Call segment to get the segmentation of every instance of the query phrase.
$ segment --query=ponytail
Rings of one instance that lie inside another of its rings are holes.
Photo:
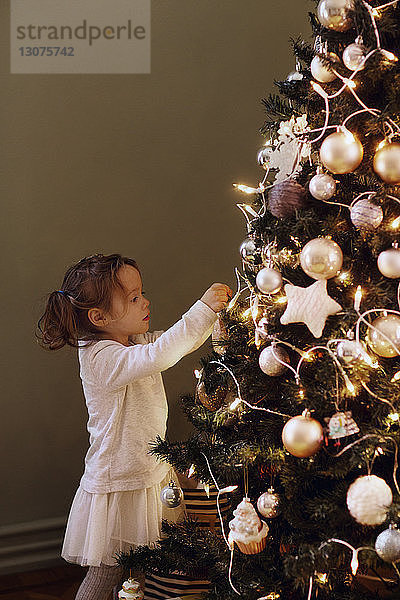
[[[38,321],[38,329],[37,336],[42,347],[52,350],[56,350],[61,348],[66,345],[78,347],[78,337],[79,333],[75,307],[73,305],[73,300],[67,293],[62,290],[58,290],[49,294],[44,313]]]
[[[52,350],[57,350],[66,345],[79,348],[81,341],[87,341],[89,344],[100,339],[98,328],[92,324],[88,316],[88,310],[95,307],[100,308],[107,312],[111,309],[113,291],[118,287],[124,289],[117,274],[122,265],[130,265],[140,272],[137,263],[133,259],[116,254],[106,255],[96,254],[82,259],[77,263],[69,267],[65,275],[60,289],[49,294],[44,313],[39,320],[37,325],[38,329],[36,335],[42,347]]]

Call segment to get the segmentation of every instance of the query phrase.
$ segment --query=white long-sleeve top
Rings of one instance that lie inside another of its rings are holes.
[[[209,336],[217,317],[216,313],[199,299],[168,331],[140,334],[133,337],[129,347],[112,340],[100,340],[87,347],[81,346],[78,351],[82,384],[89,416],[87,428],[89,433],[90,446],[85,458],[85,470],[81,480],[83,489],[91,493],[105,493],[147,488],[159,483],[166,475],[170,467],[149,454],[149,443],[158,436],[165,437],[168,408],[161,372],[176,364],[182,357],[198,348]]]

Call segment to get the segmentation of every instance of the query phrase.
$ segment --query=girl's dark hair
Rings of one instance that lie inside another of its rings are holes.
[[[132,258],[123,257],[119,254],[104,255],[97,254],[82,259],[67,270],[60,289],[49,294],[44,313],[38,321],[37,337],[42,346],[51,350],[55,350],[67,345],[78,347],[78,340],[83,340],[89,343],[99,339],[99,331],[90,321],[87,314],[89,309],[97,307],[109,312],[111,308],[113,291],[118,287],[122,290],[124,289],[118,276],[118,270],[124,265],[131,265],[140,272],[136,262]]]

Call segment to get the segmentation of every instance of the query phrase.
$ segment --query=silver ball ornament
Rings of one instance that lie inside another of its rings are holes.
[[[274,294],[278,292],[281,288],[283,283],[281,273],[273,268],[265,267],[258,272],[256,279],[256,284],[261,293],[268,294]]]
[[[382,223],[383,217],[383,212],[381,206],[375,204],[368,199],[364,198],[356,202],[350,209],[350,217],[353,224],[359,229],[363,229],[371,231],[377,228]]]
[[[349,11],[353,9],[353,4],[352,0],[320,0],[317,10],[317,15],[320,22],[326,28],[341,32],[348,30],[352,27],[352,21],[349,15]]]
[[[400,248],[391,248],[384,251],[379,254],[377,261],[378,268],[382,275],[389,278],[394,279],[400,278]]]
[[[356,42],[347,46],[343,52],[342,59],[343,57],[343,62],[348,69],[353,71],[360,70],[364,68],[364,59],[368,52],[366,47],[363,44],[356,41]]]
[[[171,480],[168,485],[161,489],[160,498],[162,503],[169,508],[174,508],[178,507],[181,503],[183,498],[183,493],[181,489],[175,485],[174,481]]]
[[[321,145],[320,150],[320,157],[321,161],[328,170],[335,174],[343,174],[352,172],[361,164],[363,157],[363,147],[360,141],[349,131],[340,130],[327,136]]]
[[[259,253],[257,247],[255,243],[251,238],[246,238],[242,243],[240,247],[240,253],[243,260],[246,264],[253,264],[257,261],[257,257]]]
[[[333,81],[337,76],[333,71],[328,69],[325,65],[320,56],[315,56],[312,60],[310,65],[312,76],[319,82],[324,83],[328,83]],[[335,53],[329,52],[327,56],[333,61],[340,62],[340,59]]]
[[[259,358],[259,365],[261,370],[266,374],[270,376],[279,376],[284,373],[287,367],[279,361],[289,364],[290,360],[288,353],[282,348],[278,346],[269,346],[261,351]]]
[[[400,532],[394,524],[390,524],[389,528],[380,533],[377,537],[375,544],[375,549],[379,557],[386,562],[394,563],[400,560]]]
[[[315,198],[319,200],[328,200],[333,197],[336,191],[336,183],[334,179],[328,174],[323,173],[319,173],[312,178],[309,183],[309,190],[311,195]]]
[[[262,494],[258,499],[257,504],[257,508],[260,514],[267,518],[274,518],[278,516],[280,512],[280,508],[279,503],[280,500],[278,495],[275,491],[271,486],[268,491]]]
[[[285,425],[282,432],[282,440],[285,447],[292,455],[302,458],[311,456],[317,453],[321,446],[323,441],[323,429],[320,423],[316,420],[311,418],[305,410],[302,415],[291,418]]]
[[[337,356],[342,363],[349,365],[356,363],[362,360],[366,353],[366,351],[362,345],[362,343],[355,340],[345,340],[337,344],[336,352]]]
[[[373,165],[374,171],[379,175],[381,179],[387,183],[397,184],[400,183],[400,143],[388,143],[385,144],[377,150],[374,156]]]
[[[319,280],[328,279],[336,276],[342,267],[343,261],[343,254],[339,245],[332,240],[325,238],[317,238],[310,241],[306,244],[301,252],[300,257],[301,266],[305,273],[314,279]]]
[[[374,475],[359,476],[350,486],[347,493],[347,505],[350,513],[355,520],[361,524],[366,525],[379,525],[385,521],[387,514],[387,508],[391,505],[393,498],[391,490],[384,480]]]
[[[391,358],[400,356],[400,317],[390,313],[389,315],[380,317],[374,320],[368,330],[367,341],[373,352],[379,356],[386,358]]]

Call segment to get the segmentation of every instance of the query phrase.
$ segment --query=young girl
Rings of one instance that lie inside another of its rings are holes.
[[[90,567],[75,600],[106,600],[122,576],[121,569],[115,566],[115,552],[142,544],[149,544],[159,539],[161,519],[177,520],[180,511],[166,508],[160,500],[160,490],[177,476],[167,463],[158,462],[149,452],[148,444],[158,436],[165,437],[167,405],[161,372],[176,364],[182,357],[198,348],[209,337],[218,312],[224,307],[232,293],[227,285],[215,283],[168,331],[149,333],[150,302],[143,295],[141,274],[135,261],[117,254],[106,256],[98,254],[83,259],[67,270],[61,288],[49,295],[45,311],[38,324],[42,346],[55,351],[67,344],[78,348],[81,378],[89,416],[87,428],[90,435],[90,446],[85,459],[85,469],[71,507],[61,555],[65,560]]]

